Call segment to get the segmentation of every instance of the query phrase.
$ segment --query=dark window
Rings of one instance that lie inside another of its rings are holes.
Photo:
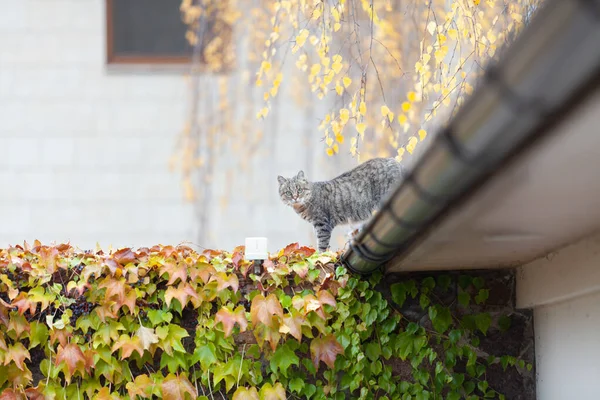
[[[107,36],[107,63],[136,64],[159,63],[163,64],[180,63],[189,63],[192,59],[194,48],[187,39],[188,25],[182,21],[182,15],[180,10],[181,0],[106,0]],[[204,52],[209,47],[212,55],[215,51],[215,46],[209,46],[215,37],[220,36],[219,40],[214,43],[223,43],[216,52],[228,53],[230,49],[231,28],[220,19],[218,13],[214,13],[214,17],[207,21],[203,21],[206,25],[202,31],[206,32],[203,36],[201,47],[201,62],[205,62]],[[230,55],[223,54],[220,58],[230,60]],[[216,0],[223,4],[228,2],[225,0]],[[222,65],[216,69],[224,69]]]

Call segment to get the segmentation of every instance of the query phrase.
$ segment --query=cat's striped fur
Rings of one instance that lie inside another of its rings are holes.
[[[312,224],[317,235],[319,251],[326,251],[329,247],[332,230],[339,225],[362,222],[370,218],[388,193],[401,179],[404,175],[404,170],[399,162],[392,158],[376,158],[365,162],[351,170],[331,180],[322,182],[308,182],[302,170],[295,176],[288,179],[278,175],[280,197],[285,204],[290,206],[304,219]]]

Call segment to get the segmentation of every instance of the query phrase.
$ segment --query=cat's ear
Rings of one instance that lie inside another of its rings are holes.
[[[281,185],[285,183],[286,181],[286,179],[284,177],[280,176],[278,176],[277,179],[279,184]]]
[[[301,171],[303,170],[299,171],[296,177],[297,177],[297,179],[301,180],[305,180],[305,176],[303,171]]]

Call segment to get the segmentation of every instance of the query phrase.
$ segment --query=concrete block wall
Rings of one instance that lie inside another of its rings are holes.
[[[154,243],[175,243],[194,238],[193,207],[183,203],[179,177],[167,169],[177,133],[182,129],[185,110],[186,87],[181,74],[153,74],[136,71],[120,72],[108,71],[105,64],[105,39],[104,0],[0,0],[0,31],[0,245],[16,244],[24,240],[67,241],[84,248],[100,243],[104,246],[147,245]]]
[[[82,248],[93,247],[98,242],[103,246],[136,246],[187,241],[206,247],[230,248],[243,243],[245,236],[269,236],[272,251],[294,241],[315,245],[311,227],[279,202],[275,176],[291,174],[310,165],[315,179],[329,178],[352,164],[348,157],[334,160],[325,156],[316,118],[308,121],[282,86],[276,120],[265,123],[265,140],[246,170],[235,169],[235,155],[224,153],[218,155],[209,226],[198,226],[192,204],[184,204],[179,175],[168,171],[168,161],[173,152],[176,138],[185,123],[188,96],[186,84],[180,72],[154,72],[137,69],[116,70],[105,65],[105,0],[0,0],[0,246],[20,243],[24,240],[68,241]],[[338,228],[332,243],[336,246],[343,243],[342,235],[349,229]],[[205,243],[195,243],[199,229],[209,232]],[[227,183],[228,173],[233,168],[233,182]],[[224,196],[228,197],[226,208],[219,205]],[[235,185],[236,190],[227,190],[227,185]]]

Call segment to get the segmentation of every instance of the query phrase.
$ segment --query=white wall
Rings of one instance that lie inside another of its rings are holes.
[[[537,381],[537,400],[598,400],[600,396],[600,235],[595,235],[585,239],[557,251],[520,268],[517,275],[517,307],[534,307],[534,321]]]
[[[542,400],[564,400],[568,399],[587,400],[596,400],[600,398],[600,292],[552,305],[544,306],[535,309],[534,316],[535,325],[537,384],[537,399]]]
[[[182,73],[146,73],[135,69],[125,72],[107,71],[105,63],[105,23],[104,0],[0,0],[0,246],[38,239],[45,241],[69,241],[83,248],[96,245],[135,246],[196,240],[195,229],[209,231],[206,247],[230,248],[243,242],[245,236],[264,235],[269,237],[272,251],[293,241],[311,243],[311,228],[277,199],[276,174],[293,174],[312,159],[315,178],[330,177],[341,168],[338,161],[324,160],[316,119],[309,121],[294,107],[290,98],[280,98],[279,119],[265,123],[265,135],[270,137],[246,170],[236,170],[232,179],[225,173],[239,155],[223,154],[215,176],[215,192],[210,226],[197,227],[192,206],[183,202],[179,176],[168,171],[168,161],[173,152],[176,138],[184,125],[188,94]],[[314,131],[306,143],[306,128]],[[224,196],[229,200],[227,206],[219,206]]]

